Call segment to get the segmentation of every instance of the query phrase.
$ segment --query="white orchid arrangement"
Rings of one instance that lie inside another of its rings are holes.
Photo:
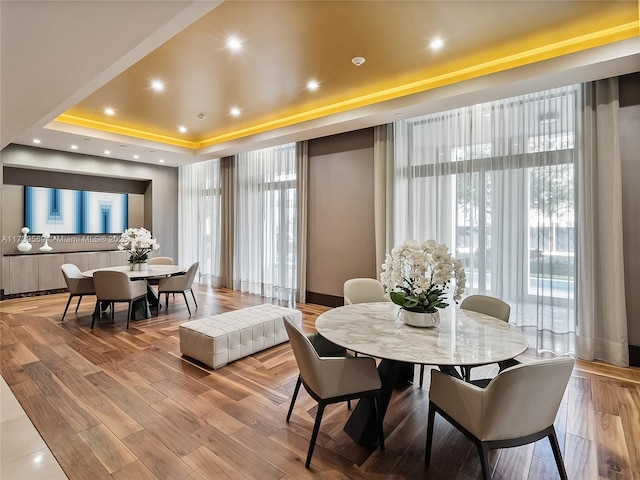
[[[380,278],[385,290],[389,294],[392,301],[408,311],[423,313],[435,313],[440,308],[444,308],[449,305],[444,300],[446,295],[445,291],[455,279],[455,289],[452,297],[456,303],[460,300],[465,288],[466,278],[462,264],[449,253],[448,248],[445,244],[440,244],[433,240],[421,242],[411,240],[393,248],[390,254],[386,255]]]
[[[146,262],[151,251],[159,249],[159,245],[155,239],[153,239],[150,231],[144,228],[127,228],[122,234],[117,248],[121,251],[125,251],[129,253],[129,263],[142,263]]]

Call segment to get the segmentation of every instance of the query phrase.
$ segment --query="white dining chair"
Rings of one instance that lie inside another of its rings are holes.
[[[382,285],[377,279],[369,278],[354,278],[346,281],[343,286],[344,303],[345,305],[361,303],[380,302],[389,302],[390,300],[386,294]]]
[[[132,281],[125,272],[109,270],[99,270],[94,272],[93,278],[96,294],[96,304],[92,320],[91,327],[93,329],[96,317],[102,318],[102,311],[101,304],[106,303],[111,304],[111,317],[114,318],[114,311],[113,304],[119,302],[124,302],[128,303],[127,319],[126,327],[128,330],[132,315],[134,302],[144,299],[146,303],[147,289],[147,285],[146,281]]]
[[[350,357],[346,358],[330,357],[320,357],[310,341],[286,316],[283,320],[300,374],[292,398],[286,421],[289,422],[300,386],[303,385],[311,397],[318,402],[318,407],[306,460],[305,467],[309,468],[324,411],[327,405],[351,400],[369,397],[374,403],[380,450],[384,450],[384,435],[382,421],[378,411],[381,383],[375,360],[369,357]]]
[[[148,263],[150,265],[174,265],[174,261],[172,257],[168,257],[164,256],[162,257],[155,257],[149,258]]]
[[[535,442],[545,437],[549,438],[556,463],[561,479],[566,480],[567,476],[555,430],[553,425],[574,365],[573,358],[562,357],[521,364],[507,369],[497,375],[484,389],[437,370],[431,370],[431,377],[425,457],[426,464],[430,465],[435,415],[439,414],[474,443],[479,451],[483,479],[487,480],[491,477],[488,454],[491,449],[515,447]]]
[[[168,310],[169,293],[182,293],[190,316],[191,312],[187,298],[186,293],[188,290],[190,292],[194,301],[196,308],[198,307],[196,299],[192,289],[192,285],[199,266],[199,262],[194,262],[184,274],[175,275],[170,277],[162,278],[159,280],[158,289],[158,294],[159,298],[164,292],[165,296],[165,302]],[[159,307],[157,313],[159,315]]]
[[[84,295],[95,295],[94,282],[92,278],[83,276],[78,267],[74,264],[64,264],[60,267],[69,292],[69,297],[65,307],[61,321],[64,321],[68,308],[73,297],[79,297],[78,300],[75,311],[77,313],[81,300]]]

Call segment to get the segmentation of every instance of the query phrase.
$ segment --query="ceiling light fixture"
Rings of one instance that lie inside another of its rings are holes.
[[[104,154],[109,155],[111,154],[111,151],[107,150],[106,151],[105,149]]]
[[[429,47],[433,50],[435,51],[440,49],[444,46],[444,42],[441,38],[437,37],[430,42]]]
[[[187,128],[184,126],[179,126],[178,129],[180,133],[185,133],[187,132]]]
[[[196,116],[201,120],[203,120],[207,118],[205,114],[201,113]]]
[[[151,87],[154,91],[159,92],[163,91],[165,87],[164,83],[162,81],[158,80],[153,80],[151,83]]]
[[[236,52],[241,50],[243,46],[242,42],[236,37],[230,37],[227,42],[227,47],[232,51]]]
[[[73,150],[77,150],[78,148],[78,146],[76,145],[72,145],[69,147]]]
[[[319,83],[315,80],[311,80],[307,83],[307,87],[310,91],[314,91],[318,90],[319,86]]]
[[[31,141],[35,144],[40,144],[41,142],[41,140],[36,138],[35,138]]]
[[[352,60],[351,60],[354,65],[359,67],[360,66],[365,63],[366,59],[364,57],[359,56],[352,58]]]
[[[139,155],[133,155],[133,159],[139,159],[140,158]]]
[[[104,112],[106,115],[113,116],[115,114],[115,110],[111,109],[113,108],[107,107],[109,108],[105,108]]]
[[[231,107],[230,112],[231,115],[235,117],[239,116],[241,112],[239,108],[237,107]]]
[[[165,160],[163,159],[159,159],[159,163],[165,163]]]

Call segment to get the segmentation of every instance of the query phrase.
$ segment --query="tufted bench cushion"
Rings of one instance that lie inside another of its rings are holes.
[[[186,322],[180,325],[179,329],[180,347],[182,354],[197,360],[214,369],[221,367],[232,361],[284,342],[288,340],[283,320],[286,316],[301,328],[302,322],[302,313],[297,310],[270,304],[263,304]]]

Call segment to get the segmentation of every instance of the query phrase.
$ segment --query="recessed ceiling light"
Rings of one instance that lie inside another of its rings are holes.
[[[35,144],[40,144],[41,142],[41,140],[36,138],[35,138],[31,141]]]
[[[444,41],[441,38],[437,37],[430,42],[429,47],[433,50],[437,50],[441,49],[444,45]]]
[[[139,155],[133,155],[133,159],[139,159],[140,158]]]
[[[109,108],[105,108],[104,112],[106,115],[113,116],[115,114],[115,110],[111,109],[113,108],[107,107]]]
[[[73,150],[77,150],[78,148],[78,146],[76,145],[72,145],[69,147]]]
[[[227,41],[227,46],[230,50],[235,51],[239,51],[242,49],[243,45],[239,38],[235,37],[230,37]]]
[[[237,107],[231,107],[230,112],[231,115],[234,116],[239,116],[241,112],[239,108]]]
[[[319,87],[319,83],[315,80],[310,80],[307,84],[307,88],[311,91],[316,91]]]
[[[203,113],[201,113],[196,116],[201,120],[203,120],[207,118],[205,114]]]
[[[159,163],[165,163],[165,160],[163,159],[159,159]]]
[[[187,132],[187,128],[184,126],[179,126],[178,129],[180,133],[185,133]]]
[[[352,63],[357,66],[360,66],[365,63],[366,59],[364,57],[358,56],[351,59]]]
[[[163,82],[159,80],[153,80],[150,85],[153,90],[157,92],[160,92],[164,90],[165,86]]]
[[[106,151],[105,149],[104,154],[109,155],[111,154],[111,151],[107,150]]]

